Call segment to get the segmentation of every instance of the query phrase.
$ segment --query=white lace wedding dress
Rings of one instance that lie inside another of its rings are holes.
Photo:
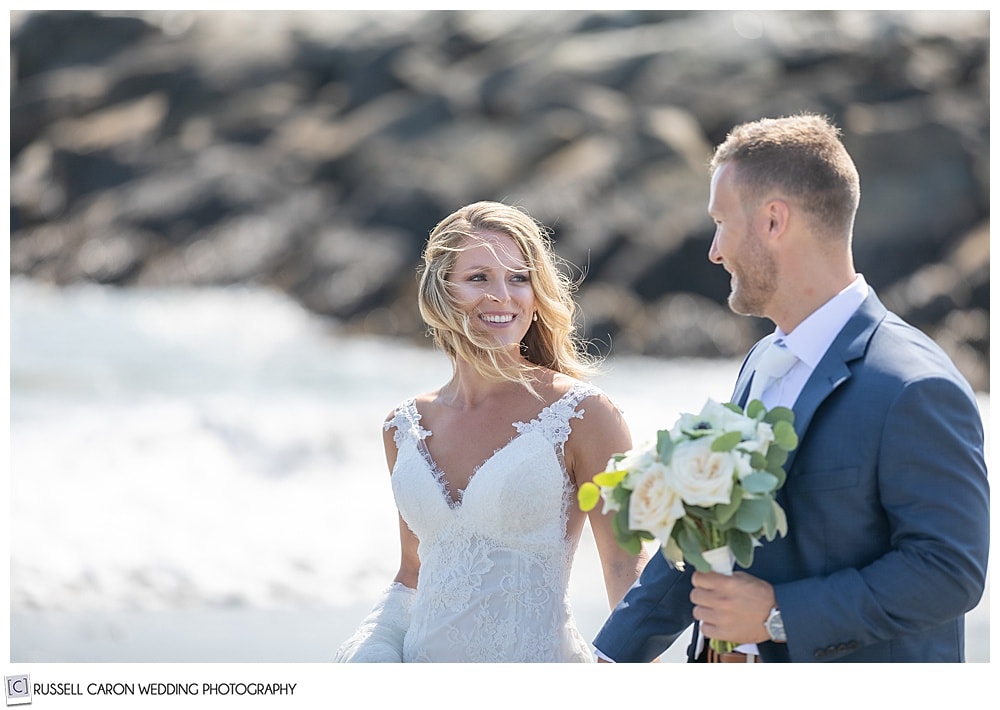
[[[514,422],[515,437],[479,467],[455,503],[424,441],[433,434],[420,425],[421,416],[412,399],[400,406],[385,429],[394,427],[398,456],[390,481],[399,512],[419,539],[420,573],[410,609],[411,621],[403,641],[404,662],[593,662],[593,651],[577,630],[568,601],[568,582],[577,540],[569,540],[566,531],[568,508],[576,500],[564,466],[563,449],[571,430],[570,419],[583,417],[582,400],[601,391],[591,385],[576,383],[562,398],[547,407],[532,422]]]

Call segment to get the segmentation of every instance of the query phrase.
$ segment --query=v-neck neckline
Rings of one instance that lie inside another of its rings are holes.
[[[435,460],[426,443],[426,438],[433,435],[433,431],[425,428],[419,424],[422,415],[418,409],[415,399],[410,401],[409,406],[416,426],[421,433],[416,442],[418,450],[438,483],[445,501],[452,510],[460,509],[467,493],[480,472],[500,454],[522,437],[524,433],[520,428],[542,420],[545,412],[570,395],[575,388],[571,387],[568,391],[552,402],[542,407],[534,418],[526,422],[518,420],[509,425],[516,430],[513,436],[505,443],[497,448],[473,469],[463,487],[454,489],[449,485],[445,471]]]

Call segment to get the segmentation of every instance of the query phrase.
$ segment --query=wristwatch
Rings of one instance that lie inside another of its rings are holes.
[[[766,630],[773,642],[787,642],[787,638],[780,610],[776,606],[771,610],[764,624]]]

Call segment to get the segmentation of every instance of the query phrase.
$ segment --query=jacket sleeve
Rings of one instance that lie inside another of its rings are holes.
[[[788,636],[787,650],[792,661],[833,660],[873,644],[925,633],[959,617],[976,606],[984,591],[989,545],[989,492],[983,446],[982,420],[971,394],[947,377],[931,377],[906,383],[886,407],[875,458],[861,478],[870,478],[874,502],[881,509],[878,518],[846,515],[835,538],[867,538],[886,536],[887,545],[863,564],[831,566],[829,573],[774,585]],[[856,442],[872,432],[854,432]],[[827,541],[835,553],[838,539]],[[841,542],[842,549],[853,543]]]
[[[682,572],[677,570],[658,552],[652,556],[639,579],[612,612],[595,639],[594,646],[603,655],[616,662],[650,662],[663,653],[693,622],[690,598],[692,566]]]

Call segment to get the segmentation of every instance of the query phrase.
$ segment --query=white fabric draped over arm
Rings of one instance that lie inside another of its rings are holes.
[[[357,629],[339,648],[334,658],[335,663],[403,663],[403,640],[410,623],[410,608],[416,591],[396,581],[386,589]]]

